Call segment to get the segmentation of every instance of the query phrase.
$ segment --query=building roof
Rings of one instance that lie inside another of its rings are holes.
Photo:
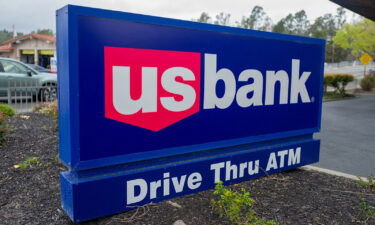
[[[0,52],[10,52],[13,48],[9,45],[1,45],[0,48]]]
[[[342,7],[346,8],[363,16],[374,21],[375,21],[375,1],[373,0],[329,0],[331,1],[342,6]]]
[[[56,42],[56,38],[52,36],[43,35],[41,34],[31,33],[29,34],[13,38],[2,43],[1,44],[2,46],[10,44],[19,40],[22,40],[32,38],[40,39],[48,41],[55,43]]]

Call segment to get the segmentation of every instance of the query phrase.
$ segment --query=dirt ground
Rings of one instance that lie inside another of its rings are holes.
[[[10,132],[3,146],[0,146],[0,224],[72,224],[60,206],[59,179],[59,172],[66,169],[56,160],[58,145],[57,132],[51,117],[34,113],[25,116],[18,115],[8,120]],[[365,198],[369,205],[375,205],[375,194],[359,186],[356,181],[312,171],[298,169],[253,180],[230,186],[233,189],[246,188],[255,200],[254,208],[258,216],[268,219],[273,219],[279,224],[335,224],[339,225],[354,224],[375,224],[374,219],[366,218],[359,206],[360,198]],[[210,207],[210,200],[215,198],[211,190],[177,198],[157,204],[152,204],[127,212],[87,222],[82,224],[134,224],[171,225],[178,220],[182,220],[185,224],[198,225],[206,225],[230,224],[226,219],[222,218]],[[25,161],[28,157],[37,157],[37,162],[29,168],[23,169],[13,167],[15,165]]]

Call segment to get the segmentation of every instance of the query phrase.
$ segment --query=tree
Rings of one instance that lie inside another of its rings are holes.
[[[310,26],[310,23],[307,18],[306,12],[303,10],[297,12],[293,15],[294,14],[289,14],[285,17],[280,20],[273,28],[272,31],[274,32],[286,34],[290,34],[304,36],[308,35],[308,31]]]
[[[292,14],[288,14],[287,16],[283,18],[272,28],[272,32],[287,34],[293,34],[294,29],[294,25],[293,23],[294,17]]]
[[[271,27],[272,22],[270,18],[271,17],[268,17],[261,6],[255,6],[252,10],[252,11],[249,17],[242,17],[242,19],[240,23],[238,23],[238,26],[242,28],[260,30],[266,30]]]
[[[4,30],[0,30],[0,44],[8,40],[13,38],[13,32],[9,31],[5,29]],[[25,35],[21,32],[17,32],[16,36],[18,37],[19,36]]]
[[[367,53],[371,55],[375,55],[375,22],[367,19],[363,19],[365,20],[352,24],[344,24],[342,28],[338,31],[336,35],[333,39],[334,43],[344,49],[350,49],[352,56],[359,57],[362,53]]]
[[[197,22],[206,23],[210,23],[211,19],[211,18],[208,13],[204,12],[202,12],[200,16],[197,20]]]
[[[331,15],[333,14],[328,13],[316,18],[313,23],[310,27],[308,32],[310,36],[315,38],[326,39],[326,62],[337,62],[342,61],[346,59],[350,53],[346,50],[335,44],[332,39],[335,36],[338,29],[341,29],[346,20],[345,10],[340,6],[336,11],[336,15]]]
[[[336,27],[335,18],[332,14],[328,13],[315,19],[314,23],[310,26],[309,30],[309,34],[310,36],[315,38],[326,39],[326,47],[325,58],[326,62],[329,62],[340,61],[346,58],[347,57],[337,53],[343,53],[342,49],[340,49],[334,45],[332,38],[335,35],[336,31]]]
[[[214,24],[221,25],[229,25],[230,14],[222,12],[217,15],[216,16],[216,21],[215,19]]]
[[[314,23],[310,26],[309,31],[310,36],[317,38],[328,39],[332,38],[336,35],[336,31],[342,28],[343,24],[345,24],[346,20],[346,12],[343,7],[339,7],[336,11],[336,15],[331,15],[333,14],[328,13],[315,19]]]
[[[307,18],[306,12],[303,10],[302,10],[295,13],[294,18],[294,28],[293,33],[297,35],[304,36],[308,35],[308,30],[310,26],[310,23],[308,19]]]
[[[50,29],[39,29],[36,31],[32,31],[31,33],[43,34],[44,35],[50,36],[54,36],[54,34],[52,30]]]
[[[328,13],[315,19],[314,23],[310,26],[309,31],[310,36],[316,38],[327,39],[331,38],[335,35],[336,31],[336,25],[334,16],[332,14]]]
[[[336,25],[336,29],[338,30],[342,28],[343,24],[345,24],[346,20],[346,12],[343,7],[339,7],[338,9],[337,7],[335,19]]]
[[[282,19],[279,21],[273,26],[272,31],[272,32],[279,33],[284,33],[284,34],[286,33],[285,28],[285,21]]]
[[[5,41],[11,39],[13,36],[12,32],[10,32],[4,29],[5,30],[0,31],[0,44]]]

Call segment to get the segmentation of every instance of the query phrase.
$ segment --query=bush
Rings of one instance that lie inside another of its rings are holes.
[[[10,106],[5,104],[0,104],[0,112],[4,114],[4,115],[9,117],[14,115],[15,114],[15,110]]]
[[[375,87],[375,76],[373,75],[369,76],[367,76],[362,79],[360,83],[361,88],[365,91],[371,91],[373,87],[374,89]]]
[[[8,129],[6,125],[4,123],[5,118],[7,117],[4,113],[0,112],[0,145],[2,144],[4,140],[6,135],[7,135]]]
[[[275,221],[271,220],[266,220],[258,217],[252,207],[254,200],[250,197],[250,193],[246,192],[244,188],[241,189],[241,192],[237,192],[224,188],[224,187],[221,181],[215,186],[214,194],[219,196],[219,200],[212,200],[211,204],[214,209],[218,210],[220,217],[225,217],[234,224],[241,225],[276,225]]]
[[[329,85],[330,87],[333,80],[333,76],[331,75],[326,75],[325,73],[324,78],[324,93],[327,93],[327,88]]]
[[[337,92],[343,96],[347,95],[346,94],[346,90],[345,89],[348,83],[354,81],[354,76],[350,74],[325,74],[324,77],[324,83],[325,93],[327,90],[327,86],[331,86],[336,89],[334,91],[336,94]]]

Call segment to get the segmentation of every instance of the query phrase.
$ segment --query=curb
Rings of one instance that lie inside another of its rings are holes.
[[[375,93],[371,92],[367,93],[365,92],[361,92],[363,93],[356,93],[357,96],[374,96],[375,94]]]
[[[337,101],[350,100],[358,98],[358,95],[357,95],[350,97],[336,98],[324,99],[324,97],[322,102],[324,103],[327,102]]]
[[[308,165],[306,166],[301,167],[301,169],[309,171],[315,171],[324,173],[328,174],[342,177],[350,179],[357,181],[363,180],[361,181],[367,181],[367,178],[357,176],[341,172],[328,169],[321,168],[314,166]]]

